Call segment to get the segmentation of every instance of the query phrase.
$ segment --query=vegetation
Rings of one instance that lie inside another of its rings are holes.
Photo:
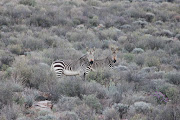
[[[0,0],[0,84],[0,120],[119,120],[123,119],[134,120],[180,120],[180,16],[180,0]],[[117,61],[113,69],[99,69],[88,74],[85,82],[82,76],[64,76],[60,79],[57,79],[53,72],[50,71],[50,65],[54,60],[63,59],[76,59],[85,54],[86,48],[96,47],[95,55],[95,59],[101,59],[106,57],[110,54],[109,45],[117,45],[120,49],[117,55]],[[51,105],[45,109],[38,109],[38,102],[46,100],[50,101]]]

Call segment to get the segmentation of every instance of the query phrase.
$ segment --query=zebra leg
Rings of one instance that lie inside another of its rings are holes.
[[[83,76],[83,80],[86,81],[86,73],[84,73]]]

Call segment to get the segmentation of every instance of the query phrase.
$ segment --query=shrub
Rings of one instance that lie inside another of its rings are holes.
[[[84,30],[85,31],[77,32],[79,31],[75,32],[68,32],[66,35],[69,41],[72,42],[82,42],[91,41],[95,39],[96,39],[96,37],[94,33],[95,32],[93,32],[89,30],[88,31]]]
[[[122,103],[117,104],[115,103],[112,107],[117,111],[119,112],[119,116],[122,120],[123,115],[127,113],[129,106],[125,104],[120,104]]]
[[[75,108],[83,103],[79,98],[75,97],[63,97],[60,99],[59,100],[57,104],[58,110],[61,111],[73,111],[75,109],[77,109]]]
[[[118,28],[111,27],[110,28],[102,30],[101,32],[100,30],[100,32],[99,36],[100,34],[99,39],[104,40],[113,40],[117,41],[118,39],[119,34],[121,33],[120,30],[116,29]]]
[[[53,22],[48,16],[42,15],[35,15],[31,16],[29,23],[30,22],[29,24],[37,27],[46,27],[44,28],[48,27],[51,27],[53,23]]]
[[[32,96],[26,96],[25,99],[25,108],[29,108],[32,107],[34,100]]]
[[[94,80],[99,83],[103,85],[107,85],[108,84],[111,77],[111,73],[108,71],[103,72],[99,70],[96,72],[90,72],[87,77],[88,82],[89,81],[93,81]]]
[[[8,83],[2,83],[1,81],[0,88],[0,100],[2,104],[7,105],[12,105],[13,99],[13,93],[11,85]]]
[[[168,82],[172,83],[176,85],[180,85],[180,73],[168,73],[170,74],[166,74],[168,75],[166,76],[168,80]]]
[[[153,13],[146,13],[145,17],[146,19],[146,21],[151,22],[152,22],[155,16]]]
[[[106,97],[106,91],[105,87],[98,83],[94,82],[86,82],[82,85],[84,93],[83,94],[87,95],[91,95],[92,94],[97,95],[95,96],[99,99],[102,99]]]
[[[89,106],[85,104],[82,104],[80,105],[74,108],[76,109],[74,110],[81,120],[94,120],[95,118],[95,116],[92,110]]]
[[[65,111],[64,113],[63,111],[58,119],[61,120],[79,120],[78,116],[75,112]]]
[[[4,64],[7,65],[11,65],[12,61],[13,63],[14,57],[11,53],[7,52],[2,52],[4,53],[0,53],[0,57],[1,55],[0,60],[2,65]],[[1,66],[1,67],[2,67],[3,66]]]
[[[130,43],[126,43],[124,46],[124,49],[129,52],[130,52],[135,48],[134,44]]]
[[[83,90],[81,85],[82,83],[82,81],[78,80],[66,79],[68,80],[62,80],[62,81],[58,83],[58,87],[59,89],[58,93],[60,93],[67,96],[71,97],[75,97],[76,96],[80,98],[82,98],[82,96]]]
[[[162,109],[161,108],[162,112],[160,112],[160,114],[156,116],[156,118],[154,119],[159,120],[167,120],[180,119],[180,114],[179,116],[180,112],[179,105],[177,106],[173,105],[169,105],[167,106]]]
[[[20,0],[19,3],[20,4],[28,5],[29,6],[33,6],[33,8],[36,4],[36,1],[34,0]]]
[[[125,60],[129,63],[133,61],[134,59],[134,55],[130,53],[126,53],[128,54],[124,54],[124,56],[123,56]]]
[[[10,51],[14,54],[20,55],[21,53],[22,55],[22,49],[21,45],[9,45],[8,47]]]
[[[164,94],[167,99],[168,97],[168,100],[171,100],[173,104],[174,103],[177,103],[180,98],[179,93],[179,91],[176,87],[172,87],[168,85],[163,85],[165,86],[161,86],[157,88],[157,91],[159,91],[163,94]]]
[[[110,99],[111,97],[112,102],[115,103],[120,103],[122,99],[123,89],[123,87],[122,86],[118,84],[117,86],[113,85],[110,85],[108,91],[107,90],[107,95],[108,95]]]
[[[149,67],[155,66],[159,66],[160,64],[160,60],[156,57],[147,57],[146,60],[146,65]]]
[[[134,105],[136,112],[141,113],[147,114],[148,112],[151,108],[151,104],[149,103],[144,102],[140,101],[141,102],[135,102]]]
[[[86,95],[88,96],[84,95],[83,98],[83,99],[85,103],[86,104],[97,112],[98,112],[102,109],[102,105],[100,104],[99,99],[95,96],[97,95]]]
[[[138,65],[142,67],[144,65],[145,61],[145,59],[143,55],[137,55],[135,58],[135,63]]]
[[[114,120],[112,119],[117,120],[119,119],[119,115],[117,111],[113,108],[106,108],[103,112],[104,117],[105,115],[105,120]]]

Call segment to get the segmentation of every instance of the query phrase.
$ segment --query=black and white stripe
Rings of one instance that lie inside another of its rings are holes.
[[[92,68],[86,70],[88,71],[86,71],[87,75],[90,71],[95,71],[100,68],[103,69],[103,68],[107,69],[110,68],[108,69],[113,69],[114,66],[117,60],[116,61],[117,57],[117,54],[118,48],[114,49],[115,48],[111,48],[111,53],[112,51],[111,55],[103,59],[98,60],[94,60],[93,64],[89,66]]]
[[[67,76],[74,76],[83,74],[84,76],[85,78],[85,76],[88,72],[86,71],[91,71],[88,69],[91,69],[90,65],[93,64],[94,58],[94,49],[92,50],[87,51],[87,54],[78,59],[73,61],[71,60],[58,60],[53,62],[51,66],[51,70],[54,71],[58,79],[59,78],[60,78],[62,74],[66,75]]]

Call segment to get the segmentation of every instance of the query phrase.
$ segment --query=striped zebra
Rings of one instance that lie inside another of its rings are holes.
[[[88,72],[93,71],[95,71],[99,68],[103,68],[107,67],[111,69],[113,68],[115,63],[116,63],[117,59],[117,56],[118,48],[111,48],[111,55],[110,55],[107,57],[103,59],[98,60],[94,60],[93,64],[90,65],[91,69],[87,69],[86,74],[88,74]]]
[[[93,64],[94,58],[94,54],[95,48],[91,49],[88,49],[87,47],[87,54],[84,55],[78,59],[71,61],[73,60],[58,60],[53,62],[51,66],[51,71],[54,71],[58,79],[59,78],[60,78],[62,74],[66,75],[67,76],[74,76],[83,74],[84,76],[84,80],[85,78],[86,72],[90,70],[87,69],[91,69],[90,65]]]

